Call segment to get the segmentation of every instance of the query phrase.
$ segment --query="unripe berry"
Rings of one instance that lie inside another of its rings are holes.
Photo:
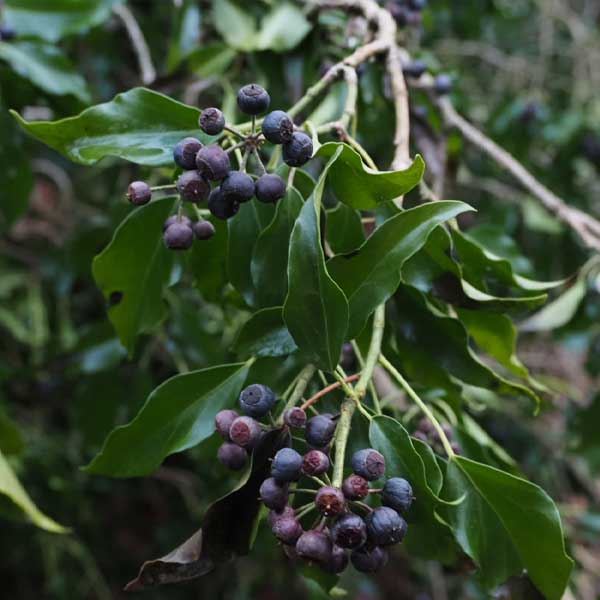
[[[434,90],[436,94],[441,95],[445,95],[449,94],[452,90],[453,84],[452,78],[447,74],[442,73],[436,76],[434,82]]]
[[[226,200],[232,202],[243,203],[249,201],[253,196],[255,192],[255,186],[254,181],[248,174],[238,171],[230,171],[221,184],[221,191]]]
[[[327,535],[321,531],[315,530],[309,530],[302,534],[296,544],[296,549],[298,556],[308,561],[324,564],[330,560],[332,552],[332,545],[331,541]]]
[[[276,203],[286,195],[286,183],[282,178],[275,174],[269,174],[267,173],[258,178],[255,184],[255,195],[258,200],[264,203]]]
[[[369,494],[369,482],[364,478],[359,475],[352,474],[343,481],[342,490],[347,499],[356,501],[363,500]]]
[[[348,513],[341,516],[336,520],[331,529],[331,537],[334,543],[343,548],[350,549],[354,549],[363,545],[367,539],[367,528],[365,522],[359,515]]]
[[[134,181],[129,185],[127,193],[127,197],[130,202],[135,205],[138,206],[146,204],[150,201],[152,196],[152,192],[149,185],[142,181]]]
[[[264,112],[268,109],[270,102],[270,97],[266,90],[259,85],[254,83],[245,86],[240,89],[237,96],[237,101],[239,109],[244,113],[250,115],[257,115]]]
[[[413,500],[413,491],[409,482],[402,478],[397,477],[387,480],[382,490],[381,499],[383,505],[391,508],[400,513],[405,514],[409,509]]]
[[[212,238],[215,234],[215,227],[211,222],[206,220],[195,222],[192,226],[195,238],[198,240],[204,241]]]
[[[203,110],[199,119],[199,125],[202,131],[209,135],[218,135],[223,131],[225,124],[225,119],[222,111],[217,108],[212,107]]]
[[[307,421],[305,435],[305,439],[308,444],[315,448],[324,448],[329,444],[335,432],[336,426],[336,422],[329,413],[313,417]]]
[[[304,133],[299,131],[293,133],[291,140],[283,145],[282,154],[283,159],[286,164],[293,167],[299,167],[305,164],[312,157],[313,149],[313,145],[311,137]]]
[[[229,431],[234,420],[239,416],[237,412],[229,409],[225,409],[218,412],[215,417],[215,428],[217,432],[221,435],[221,437],[227,441],[230,441]]]
[[[367,515],[365,519],[369,541],[374,544],[381,546],[393,545],[403,540],[407,530],[407,525],[404,519],[394,510],[386,506],[375,509]]]
[[[260,418],[266,415],[274,406],[276,402],[276,397],[274,392],[268,386],[261,384],[253,384],[243,389],[238,400],[241,408],[244,413],[256,418]]]
[[[289,142],[291,140],[294,129],[294,125],[291,119],[284,111],[276,110],[268,114],[264,119],[262,125],[262,131],[265,139],[275,144],[281,144]]]
[[[216,187],[212,191],[209,197],[208,204],[208,208],[213,216],[222,220],[226,220],[234,216],[239,211],[239,203],[231,202],[224,198],[220,187]]]
[[[277,511],[283,511],[287,503],[289,495],[287,484],[280,484],[273,478],[269,478],[264,480],[260,487],[260,498],[267,508]]]
[[[218,460],[225,466],[233,470],[242,470],[246,464],[247,458],[247,452],[242,448],[230,442],[225,442],[220,447],[217,454]]]
[[[290,518],[285,518],[277,519],[272,526],[272,531],[276,538],[285,544],[291,545],[296,543],[297,541],[304,532],[300,523],[294,516]]]
[[[173,156],[176,164],[183,169],[188,170],[192,170],[196,169],[196,157],[203,145],[200,141],[192,137],[187,137],[178,142],[174,149]]]
[[[243,416],[235,419],[232,423],[229,432],[229,436],[232,442],[244,448],[252,448],[256,446],[261,436],[261,429],[259,423],[250,417]]]
[[[211,181],[220,180],[226,177],[231,168],[229,156],[219,145],[210,145],[202,148],[198,153],[196,157],[196,165],[201,174],[207,179]]]
[[[169,226],[177,222],[183,223],[189,227],[193,226],[191,219],[184,215],[178,216],[180,215],[171,215],[164,223],[162,228],[163,234]]]
[[[355,569],[364,573],[373,573],[378,571],[384,567],[388,560],[388,554],[386,549],[378,546],[371,548],[364,546],[363,547],[353,551],[350,557],[350,559]]]
[[[293,407],[284,411],[283,419],[285,424],[292,428],[301,429],[305,427],[307,419],[306,412],[302,408],[298,407]]]
[[[197,171],[191,169],[190,171],[186,171],[179,176],[177,183],[177,189],[180,194],[182,199],[189,202],[198,203],[204,201],[209,197],[211,190],[209,182]]]
[[[182,222],[175,222],[167,228],[163,234],[163,239],[167,248],[174,250],[186,250],[190,248],[193,242],[193,232],[190,226]]]
[[[341,514],[345,510],[346,506],[345,497],[340,489],[330,486],[324,486],[319,489],[315,498],[315,505],[320,512],[327,517]]]
[[[306,476],[318,476],[328,471],[330,467],[330,461],[328,456],[320,450],[311,450],[305,454],[303,458],[302,471]]]
[[[334,544],[332,547],[332,551],[330,559],[325,563],[321,564],[321,567],[326,571],[333,574],[338,574],[345,570],[348,564],[349,560],[347,555],[344,549]]]
[[[302,456],[292,448],[282,448],[276,453],[271,465],[271,476],[281,483],[296,481],[300,478],[302,465]]]
[[[427,66],[425,62],[421,60],[415,60],[403,66],[403,73],[407,76],[413,78],[419,78],[427,71]]]
[[[385,473],[385,459],[381,453],[373,449],[364,449],[356,452],[354,454],[351,461],[353,472],[370,481],[378,479]]]

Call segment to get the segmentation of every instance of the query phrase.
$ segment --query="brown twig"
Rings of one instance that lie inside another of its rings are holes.
[[[302,404],[300,408],[305,411],[309,406],[311,406],[314,404],[322,397],[335,389],[339,388],[343,384],[339,380],[322,389]],[[350,383],[359,379],[361,373],[357,373],[344,379],[344,383]]]

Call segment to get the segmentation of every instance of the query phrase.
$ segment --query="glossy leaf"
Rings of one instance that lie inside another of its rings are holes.
[[[364,243],[365,236],[360,213],[356,210],[351,208],[340,201],[334,209],[327,211],[327,239],[332,250],[337,254],[342,254],[349,253],[355,250]]]
[[[402,264],[423,246],[432,230],[441,223],[471,209],[464,203],[446,201],[426,204],[400,213],[380,226],[357,251],[345,256],[337,256],[327,263],[328,269],[334,279],[342,289],[348,299],[350,310],[349,330],[348,337],[352,338],[359,333],[369,316],[378,305],[386,301],[395,291],[400,283]]]
[[[290,334],[283,320],[282,307],[272,307],[257,311],[242,327],[234,343],[234,350],[242,357],[258,356],[263,357],[273,357],[289,355],[297,350],[297,346]]]
[[[5,497],[27,518],[36,526],[48,531],[55,533],[68,533],[68,530],[42,513],[33,502],[15,475],[12,469],[1,451],[0,452],[0,495]]]
[[[288,254],[290,238],[293,227],[303,205],[302,197],[295,189],[291,188],[283,199],[278,202],[274,218],[270,224],[261,231],[255,244],[251,262],[251,274],[253,286],[256,291],[257,302],[259,306],[279,306],[283,304],[287,293],[287,276]]]
[[[250,551],[260,511],[259,489],[264,479],[269,476],[272,458],[279,449],[289,444],[289,434],[280,430],[272,430],[265,435],[253,453],[252,464],[242,478],[235,490],[218,500],[209,507],[203,519],[202,528],[180,546],[164,557],[144,563],[137,577],[125,587],[126,592],[142,591],[159,585],[180,582],[203,576],[223,564]]]
[[[89,472],[114,477],[132,477],[148,475],[157,468],[167,456],[187,449],[198,444],[209,437],[214,431],[214,417],[219,410],[234,405],[248,374],[248,364],[231,364],[180,374],[166,381],[153,391],[136,417],[128,424],[114,429],[109,435],[101,451],[85,469]]]
[[[443,512],[463,549],[470,555],[480,568],[480,578],[486,589],[491,589],[525,569],[537,588],[550,600],[560,600],[567,585],[573,561],[566,554],[561,523],[558,511],[551,499],[541,488],[527,481],[486,465],[461,457],[455,457],[448,465],[444,492],[450,499],[466,493],[464,501],[456,506],[444,508]]]
[[[22,36],[32,36],[55,42],[67,34],[81,33],[109,18],[113,6],[121,2],[123,0],[6,0],[5,15],[6,21]]]
[[[83,102],[88,102],[90,97],[85,80],[74,68],[72,64],[59,48],[53,45],[28,41],[16,41],[8,43],[0,42],[0,60],[7,62],[13,71],[44,91],[54,95],[73,95]]]
[[[132,211],[116,230],[111,243],[93,260],[93,277],[108,303],[108,314],[122,344],[132,353],[136,338],[139,334],[150,330],[162,320],[165,314],[161,292],[168,282],[173,259],[173,252],[166,249],[162,237],[162,225],[173,208],[174,198],[164,198]]]
[[[153,91],[143,88],[135,88],[117,96],[112,101],[88,108],[77,116],[51,122],[28,122],[13,111],[13,115],[27,132],[75,162],[90,165],[108,156],[114,156],[140,164],[156,166],[173,164],[173,147],[183,137],[194,136],[205,142],[212,140],[196,128],[200,111]]]
[[[424,163],[420,156],[416,156],[415,161],[404,171],[374,171],[364,164],[359,154],[349,146],[343,143],[335,142],[329,142],[321,146],[316,155],[325,158],[330,158],[342,147],[341,152],[331,168],[330,176],[330,182],[338,200],[354,208],[364,210],[372,209],[383,203],[390,201],[407,193],[417,185],[422,177],[424,170]]]
[[[307,354],[320,369],[330,371],[334,370],[338,362],[342,345],[345,340],[348,322],[348,303],[344,294],[328,273],[321,244],[320,218],[323,189],[328,172],[343,150],[341,146],[329,161],[322,173],[310,199],[306,201],[292,231],[288,267],[288,293],[284,306],[284,319],[289,330],[300,350]]]

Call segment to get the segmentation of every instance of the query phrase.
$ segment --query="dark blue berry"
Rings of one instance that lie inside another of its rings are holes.
[[[292,407],[284,412],[283,418],[285,424],[292,428],[301,429],[305,427],[307,419],[306,412],[302,408],[298,407]]]
[[[2,25],[0,28],[0,41],[10,41],[16,38],[16,30],[8,25]]]
[[[409,482],[402,478],[397,477],[387,480],[383,488],[381,496],[382,504],[389,507],[404,515],[409,509],[413,500],[413,491]]]
[[[320,450],[311,450],[305,454],[303,458],[302,471],[306,476],[318,476],[328,471],[330,467],[330,461],[328,456]]]
[[[250,115],[257,115],[264,112],[268,109],[270,102],[270,97],[266,90],[259,85],[254,83],[245,86],[240,89],[237,96],[237,100],[238,106],[243,113]]]
[[[175,145],[173,154],[175,163],[183,169],[188,170],[196,169],[196,157],[203,145],[200,141],[192,137],[186,137]]]
[[[273,478],[269,478],[264,480],[260,487],[260,498],[267,508],[277,511],[283,511],[287,503],[289,495],[287,484],[280,484]]]
[[[338,574],[345,570],[349,561],[348,557],[344,549],[334,544],[332,547],[331,557],[328,561],[320,565],[327,572],[334,574]]]
[[[356,570],[365,573],[373,573],[378,571],[385,566],[388,560],[388,554],[386,549],[378,546],[371,548],[365,546],[353,551],[350,557],[352,564]]]
[[[354,549],[363,545],[367,539],[367,528],[365,522],[360,516],[350,513],[339,516],[331,528],[331,536],[334,543],[343,548],[350,549]]]
[[[204,201],[209,197],[211,190],[209,182],[197,171],[191,170],[181,174],[177,182],[177,189],[182,199],[189,202],[198,203]]]
[[[403,66],[403,71],[406,76],[413,78],[419,78],[427,71],[427,66],[425,62],[421,60],[415,60]]]
[[[324,486],[319,489],[315,498],[315,504],[318,510],[324,515],[328,517],[341,514],[346,509],[346,503],[344,495],[340,489],[332,486]]]
[[[247,454],[246,450],[230,442],[225,442],[220,447],[217,454],[218,460],[225,466],[233,470],[242,470],[246,464],[247,458]]]
[[[335,432],[336,426],[336,422],[329,413],[313,417],[307,421],[305,435],[305,439],[308,444],[315,448],[324,448],[329,444]]]
[[[291,448],[283,448],[276,453],[271,465],[271,476],[281,483],[296,481],[300,478],[303,459],[301,455]]]
[[[200,149],[196,156],[196,165],[201,174],[207,179],[211,181],[221,180],[226,177],[231,168],[229,156],[219,145],[209,145]]]
[[[278,540],[285,544],[294,545],[303,533],[302,527],[299,521],[294,517],[290,518],[280,518],[275,521],[272,526],[272,532]]]
[[[135,205],[138,206],[146,204],[150,201],[152,196],[152,192],[149,185],[142,181],[134,181],[129,185],[127,193],[127,197],[130,202]]]
[[[303,132],[298,131],[293,133],[291,140],[283,145],[282,154],[284,162],[288,165],[294,167],[299,167],[305,164],[312,157],[313,149],[312,138]]]
[[[445,95],[449,94],[452,90],[453,84],[452,78],[447,74],[443,74],[436,75],[434,82],[434,91],[439,95]]]
[[[193,242],[193,232],[190,226],[183,222],[175,222],[167,228],[163,234],[163,239],[167,248],[174,250],[186,250],[190,248]]]
[[[248,201],[253,197],[255,190],[254,180],[247,174],[239,171],[230,171],[221,184],[221,191],[226,200],[232,202],[243,203]]]
[[[243,416],[235,419],[230,426],[229,435],[232,442],[244,448],[254,448],[260,439],[262,433],[259,423],[250,417]]]
[[[258,200],[264,203],[276,203],[285,196],[287,187],[285,181],[277,175],[273,174],[265,174],[258,178],[255,184],[255,194]]]
[[[374,544],[380,546],[385,546],[399,543],[405,536],[407,529],[407,525],[404,519],[394,510],[386,506],[375,509],[367,515],[365,519],[369,541]]]
[[[370,481],[378,479],[385,473],[385,459],[381,453],[373,449],[364,449],[356,452],[354,454],[351,461],[353,472]]]
[[[211,222],[206,220],[195,222],[192,226],[195,238],[202,241],[210,239],[215,235],[215,227]]]
[[[274,392],[268,386],[260,384],[252,384],[244,389],[241,393],[239,399],[240,406],[243,412],[253,417],[260,418],[264,416],[272,410],[276,402],[276,397]]]
[[[199,125],[202,131],[209,135],[218,135],[223,131],[225,124],[225,119],[222,111],[217,108],[212,108],[212,107],[203,110],[199,119]]]
[[[369,484],[367,480],[359,475],[352,474],[343,481],[342,490],[346,498],[350,500],[362,500],[369,494]]]
[[[269,141],[275,144],[281,144],[289,142],[291,140],[294,129],[294,125],[291,119],[284,111],[276,110],[265,116],[262,125],[262,131],[265,138]]]
[[[296,544],[296,553],[302,558],[308,561],[323,564],[327,563],[331,559],[332,551],[332,545],[331,541],[327,535],[321,531],[317,530],[309,530],[301,535]]]
[[[409,0],[409,5],[413,10],[420,11],[424,9],[427,5],[427,0]]]
[[[226,441],[230,441],[229,431],[234,420],[239,416],[237,412],[229,409],[225,409],[218,412],[215,417],[215,429]]]
[[[172,215],[164,222],[162,230],[164,233],[168,227],[177,222],[183,223],[189,227],[193,226],[191,219],[184,215],[178,216],[180,215]]]
[[[208,208],[213,216],[222,220],[226,220],[234,216],[239,211],[239,204],[235,202],[231,202],[225,199],[219,186],[213,189],[209,197],[208,204]]]

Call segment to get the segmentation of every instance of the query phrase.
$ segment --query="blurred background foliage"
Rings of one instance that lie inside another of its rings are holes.
[[[159,179],[156,171],[110,159],[91,167],[76,166],[21,132],[7,109],[13,109],[31,119],[60,119],[145,82],[115,0],[84,1],[57,11],[62,2],[6,0],[3,19],[17,30],[17,40],[0,42],[0,163],[4,174],[0,210],[0,452],[38,506],[73,532],[63,536],[36,529],[7,503],[0,505],[4,517],[0,545],[3,594],[8,598],[115,598],[143,561],[183,541],[208,504],[232,484],[209,456],[212,442],[170,458],[152,477],[142,480],[110,480],[81,472],[114,426],[129,421],[153,387],[188,364],[196,368],[225,361],[238,326],[248,316],[235,296],[219,297],[220,281],[201,281],[200,292],[181,284],[166,298],[172,309],[157,335],[144,337],[130,361],[106,317],[106,307],[91,275],[91,262],[129,211],[122,194],[133,178]],[[439,116],[423,94],[411,93],[414,150],[425,154],[432,139],[448,151],[444,198],[467,201],[480,211],[460,222],[482,246],[509,260],[517,274],[544,280],[566,279],[547,307],[523,323],[519,344],[520,358],[538,379],[556,391],[553,407],[536,420],[522,420],[505,405],[483,416],[486,430],[559,502],[572,554],[577,561],[573,597],[590,600],[600,595],[600,487],[596,478],[600,465],[600,394],[600,269],[572,233],[479,152],[465,145],[458,134],[443,132]],[[450,72],[455,80],[454,105],[568,202],[600,218],[600,6],[593,0],[431,0],[420,25],[402,33],[407,48],[436,72]],[[177,0],[157,2],[129,0],[128,6],[146,37],[157,75],[148,86],[195,106],[223,105],[226,115],[234,112],[234,89],[253,79],[268,87],[275,106],[290,106],[328,65],[355,47],[359,22],[334,12],[309,21],[293,3]],[[219,598],[318,598],[321,591],[294,575],[280,552],[261,530],[254,554],[189,585],[150,593],[148,597],[195,598],[209,593]],[[464,571],[445,572],[438,565],[412,560],[398,552],[393,565],[374,581],[351,573],[343,582],[351,598],[475,599],[484,597]],[[390,163],[389,133],[394,114],[388,97],[379,93],[384,70],[374,61],[361,69],[358,136],[379,164]],[[344,100],[335,86],[310,117],[315,123],[327,121]],[[497,598],[533,598],[519,581],[498,590]]]

